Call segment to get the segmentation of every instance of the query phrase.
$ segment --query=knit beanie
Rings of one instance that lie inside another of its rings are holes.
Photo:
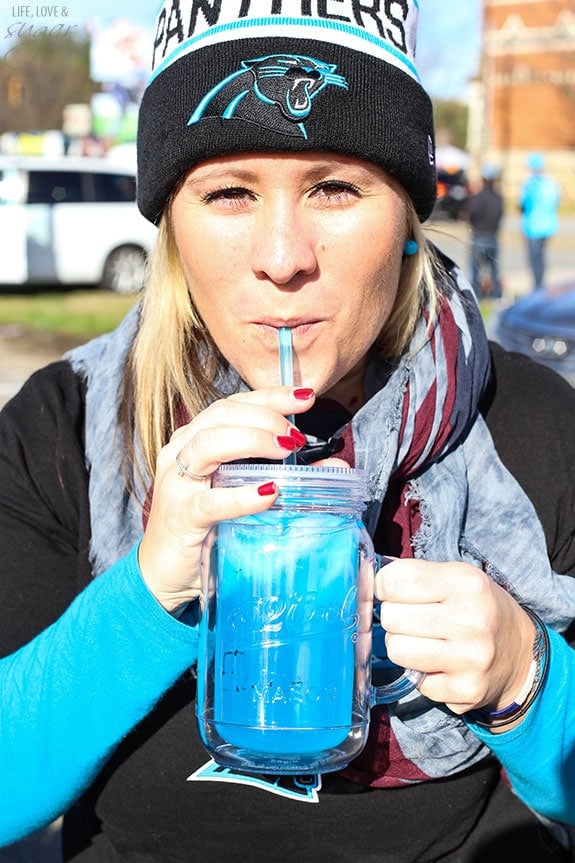
[[[169,196],[183,175],[196,164],[213,157],[244,153],[331,151],[378,163],[405,187],[422,222],[430,215],[436,196],[434,131],[431,102],[418,77],[414,61],[419,0],[384,0],[368,3],[357,0],[167,0],[159,13],[154,41],[151,76],[141,102],[138,129],[138,203],[142,214],[156,223]]]

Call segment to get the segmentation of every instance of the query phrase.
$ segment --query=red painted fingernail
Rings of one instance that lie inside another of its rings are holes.
[[[297,445],[301,447],[305,445],[307,441],[307,439],[305,435],[295,427],[291,427],[289,431],[289,436],[295,441]]]
[[[258,487],[257,491],[260,496],[268,496],[272,495],[276,493],[277,489],[275,482],[271,481]]]
[[[311,388],[295,388],[293,391],[293,397],[298,400],[307,400],[311,398],[314,394],[314,390]]]
[[[295,440],[289,436],[279,435],[275,438],[279,446],[285,449],[292,451],[299,447]]]

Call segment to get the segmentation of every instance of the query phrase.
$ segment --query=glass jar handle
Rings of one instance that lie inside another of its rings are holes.
[[[372,686],[372,706],[382,704],[390,703],[396,701],[412,692],[420,684],[424,677],[424,673],[411,669],[404,669],[400,676],[392,682],[387,684]],[[392,562],[392,559],[380,554],[375,554],[374,559],[374,563],[375,571]]]

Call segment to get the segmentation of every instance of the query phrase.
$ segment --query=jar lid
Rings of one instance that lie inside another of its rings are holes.
[[[368,476],[365,470],[357,468],[263,463],[222,464],[212,477],[212,487],[236,487],[251,483],[261,483],[267,481],[274,481],[282,492],[300,492],[305,490],[306,494],[316,493],[322,496],[344,496],[357,501],[365,501],[368,497]]]

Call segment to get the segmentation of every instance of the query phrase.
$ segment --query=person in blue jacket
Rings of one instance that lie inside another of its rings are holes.
[[[280,850],[284,860],[467,861],[512,852],[525,861],[568,860],[575,821],[575,663],[574,392],[552,372],[488,343],[471,288],[453,263],[427,240],[421,225],[433,210],[435,187],[433,109],[414,66],[418,2],[310,8],[259,1],[210,5],[167,2],[158,15],[152,73],[140,107],[138,204],[159,231],[143,296],[115,331],[76,349],[32,377],[0,414],[0,699],[0,844],[8,844],[63,814],[63,860],[100,861],[266,861]],[[283,491],[274,481],[223,490],[212,482],[220,465],[240,461],[282,461],[290,455],[315,464],[364,468],[370,481],[365,522],[377,551],[395,559],[376,574],[375,591],[390,660],[423,673],[416,692],[372,710],[368,740],[361,754],[338,773],[294,776],[253,775],[220,767],[204,751],[194,717],[203,540],[219,521],[270,509]],[[294,353],[294,385],[278,386],[278,331],[290,328]]]
[[[533,288],[536,290],[544,287],[546,267],[546,256],[548,240],[556,234],[558,229],[558,210],[560,202],[560,193],[558,183],[544,173],[545,163],[542,154],[534,152],[529,155],[526,163],[531,175],[523,184],[520,191],[519,206],[522,213],[522,230],[526,241],[529,264],[533,279]]]

